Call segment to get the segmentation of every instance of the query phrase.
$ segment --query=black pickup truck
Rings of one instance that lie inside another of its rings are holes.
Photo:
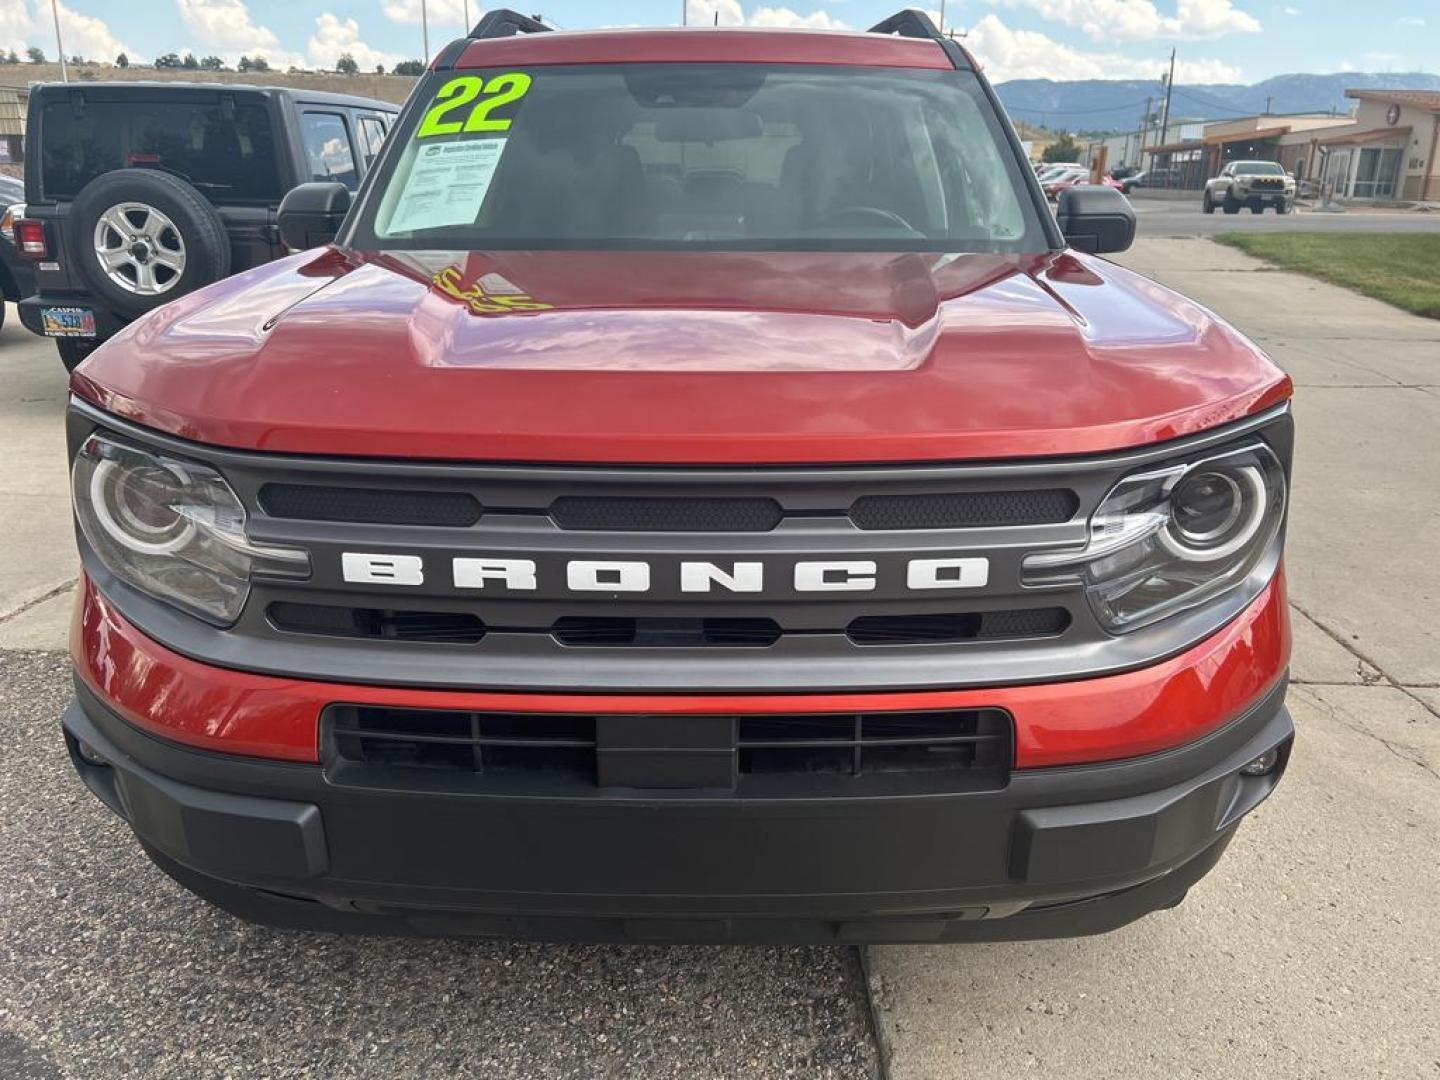
[[[25,196],[27,216],[16,225],[16,249],[37,266],[35,293],[19,302],[21,319],[32,332],[56,339],[62,360],[70,369],[125,324],[163,303],[232,274],[267,262],[285,253],[275,221],[280,201],[291,188],[311,180],[338,182],[354,190],[375,157],[395,117],[397,106],[374,99],[282,88],[218,84],[129,82],[92,85],[42,84],[32,90],[29,101]]]

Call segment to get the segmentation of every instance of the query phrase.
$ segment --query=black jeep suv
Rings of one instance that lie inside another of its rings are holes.
[[[285,253],[275,220],[281,198],[295,185],[315,180],[337,181],[354,190],[376,155],[396,114],[396,105],[361,97],[242,85],[134,82],[88,85],[42,84],[30,93],[25,186],[27,217],[19,226],[17,248],[37,265],[36,294],[20,302],[21,321],[34,333],[55,338],[66,368],[73,368],[99,343],[142,314],[185,293]]]

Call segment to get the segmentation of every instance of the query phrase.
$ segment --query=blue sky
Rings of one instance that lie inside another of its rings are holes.
[[[1155,78],[1173,46],[1179,49],[1178,82],[1255,81],[1286,72],[1437,70],[1440,65],[1440,6],[1430,0],[1103,0],[947,0],[946,25],[967,34],[967,42],[996,82],[1018,77],[1087,78]],[[420,0],[59,0],[66,52],[110,60],[121,50],[145,59],[170,51],[220,55],[232,64],[241,54],[264,54],[272,65],[330,69],[340,54],[349,52],[365,68],[421,56]],[[864,28],[896,9],[893,0],[525,0],[518,5],[568,29],[609,25],[662,25],[679,23],[684,1],[692,22],[773,25]],[[0,0],[0,48],[37,45],[53,56],[55,47],[49,0]],[[461,30],[465,0],[427,0],[432,51]],[[483,5],[468,0],[472,21]],[[938,17],[938,0],[922,1]]]

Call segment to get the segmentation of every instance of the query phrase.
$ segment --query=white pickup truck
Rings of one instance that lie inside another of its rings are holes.
[[[1278,214],[1288,214],[1293,207],[1296,191],[1296,181],[1277,162],[1261,161],[1235,161],[1227,164],[1219,175],[1206,182],[1201,206],[1205,214],[1213,214],[1218,205],[1226,214],[1238,213],[1243,206],[1248,206],[1254,214],[1262,214],[1266,205],[1273,206]]]

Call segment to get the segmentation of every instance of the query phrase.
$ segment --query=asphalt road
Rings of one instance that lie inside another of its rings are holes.
[[[1210,236],[1224,232],[1275,231],[1440,233],[1440,212],[1375,210],[1357,208],[1338,213],[1321,212],[1301,206],[1291,214],[1282,216],[1269,209],[1257,216],[1246,209],[1234,215],[1219,213],[1207,215],[1202,212],[1199,198],[1177,201],[1136,195],[1130,199],[1137,213],[1139,235],[1143,237],[1183,237]]]

